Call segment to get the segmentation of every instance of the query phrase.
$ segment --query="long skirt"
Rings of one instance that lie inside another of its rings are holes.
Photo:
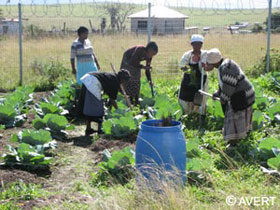
[[[228,104],[226,108],[224,122],[223,134],[224,138],[226,141],[233,140],[241,139],[246,137],[248,133],[252,128],[252,117],[253,111],[252,106],[249,107],[243,110],[234,112],[230,104]]]
[[[97,72],[98,70],[96,63],[94,61],[84,62],[77,61],[77,68],[76,79],[77,83],[81,85],[83,83],[80,80],[84,75],[90,72]]]
[[[103,100],[100,100],[96,97],[89,91],[88,91],[84,85],[83,85],[81,90],[80,97],[78,104],[78,112],[80,116],[88,120],[90,120],[96,122],[102,122],[102,121],[104,114],[104,105]]]
[[[139,96],[141,85],[140,78],[141,80],[141,69],[139,68],[137,68],[128,64],[128,59],[125,57],[123,57],[121,65],[121,69],[125,69],[129,71],[131,75],[131,77],[129,81],[124,84],[124,88],[126,92],[127,95],[133,98],[139,97]]]

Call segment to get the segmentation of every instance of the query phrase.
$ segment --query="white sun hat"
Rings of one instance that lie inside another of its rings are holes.
[[[220,49],[214,48],[207,51],[207,57],[206,62],[210,64],[215,64],[221,61],[222,57],[221,52],[218,50]]]
[[[191,38],[191,43],[195,42],[199,42],[203,43],[204,39],[204,37],[202,35],[198,34],[193,34]]]

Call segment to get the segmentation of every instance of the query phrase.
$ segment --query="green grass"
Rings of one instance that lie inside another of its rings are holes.
[[[69,70],[69,74],[65,74],[60,76],[71,79],[70,60],[70,47],[76,35],[63,37],[49,37],[33,39],[25,38],[23,44],[23,85],[32,84],[37,85],[43,82],[42,75],[37,71],[33,71],[32,67],[36,66],[35,63],[40,64],[49,64],[52,62],[57,62]],[[259,62],[266,53],[266,34],[259,34],[236,35],[224,34],[209,34],[205,35],[205,40],[204,49],[209,49],[215,47],[219,48],[224,56],[235,60],[243,69],[247,74],[248,68]],[[110,35],[106,36],[94,35],[89,36],[100,64],[102,71],[111,71],[110,63],[113,63],[119,69],[123,53],[128,48],[137,44],[141,44],[145,45],[147,40],[147,36],[136,36],[124,34],[125,35]],[[152,60],[153,72],[153,78],[157,77],[158,72],[158,77],[174,75],[179,72],[178,64],[184,52],[191,49],[189,40],[189,36],[154,36],[151,38],[159,44],[159,54]],[[0,41],[0,51],[6,53],[0,57],[0,89],[12,89],[17,86],[19,79],[19,68],[18,41],[17,37],[6,37]],[[278,34],[273,34],[271,38],[271,47],[280,49],[280,39]],[[254,69],[249,70],[254,72]]]
[[[211,186],[203,185],[200,186],[187,184],[185,188],[180,190],[176,190],[169,186],[162,186],[163,191],[160,194],[154,193],[148,189],[143,188],[141,189],[137,188],[133,180],[128,185],[124,186],[117,185],[111,188],[99,190],[94,189],[89,192],[86,190],[83,192],[79,191],[79,193],[88,194],[94,198],[94,202],[89,204],[83,203],[65,201],[61,204],[57,204],[53,203],[39,210],[45,210],[49,209],[56,210],[64,210],[68,209],[75,210],[80,208],[83,209],[110,210],[124,209],[129,210],[142,210],[161,209],[168,210],[187,209],[200,210],[211,209],[222,210],[226,209],[243,210],[255,209],[270,210],[276,210],[280,208],[280,203],[279,199],[280,195],[280,186],[278,182],[278,179],[270,176],[264,175],[257,166],[251,165],[245,165],[234,169],[225,171],[215,170],[211,172],[205,173],[208,181],[211,182]],[[273,206],[271,201],[269,206],[265,205],[259,206],[251,206],[243,204],[232,206],[228,206],[226,202],[226,198],[231,195],[235,197],[240,201],[242,199],[250,199],[256,197],[276,197]]]
[[[0,209],[3,210],[14,210],[21,209],[20,205],[21,206],[23,202],[33,200],[44,197],[50,195],[50,193],[44,190],[43,190],[41,185],[32,184],[27,184],[20,181],[18,182],[11,183],[6,186],[1,186],[0,191]]]

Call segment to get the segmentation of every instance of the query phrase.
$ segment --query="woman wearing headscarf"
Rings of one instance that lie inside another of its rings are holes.
[[[138,101],[140,90],[141,81],[140,83],[141,76],[141,69],[145,69],[146,76],[148,81],[151,87],[153,85],[152,83],[150,69],[151,71],[151,63],[153,56],[155,56],[158,52],[158,47],[156,43],[154,42],[149,42],[146,47],[141,45],[135,46],[125,51],[125,52],[122,59],[121,65],[121,69],[126,69],[130,72],[131,76],[131,78],[128,82],[124,84],[124,86],[126,93],[130,98],[134,104],[138,104]],[[141,64],[142,61],[146,61],[146,65],[145,66]]]
[[[126,82],[130,79],[130,73],[126,70],[121,70],[116,74],[108,73],[104,72],[90,73],[85,74],[81,79],[82,85],[79,102],[78,104],[79,110],[79,114],[85,118],[86,122],[86,129],[85,134],[89,135],[95,132],[91,127],[91,122],[93,121],[98,123],[98,133],[103,133],[102,128],[102,124],[104,113],[104,106],[102,98],[102,91],[109,96],[110,104],[117,109],[117,105],[115,101],[117,99],[117,95],[120,90],[120,85]]]
[[[100,68],[99,64],[95,55],[93,47],[91,43],[88,39],[88,35],[89,31],[86,27],[81,26],[78,30],[77,32],[78,34],[78,38],[72,43],[71,50],[71,59],[72,73],[76,76],[76,80],[78,84],[81,84],[80,78],[89,72],[97,72]],[[75,62],[75,58],[77,61],[77,68],[76,70]]]
[[[206,92],[208,89],[208,82],[207,75],[204,71],[203,68],[206,62],[206,51],[202,49],[204,39],[203,35],[195,34],[191,36],[191,45],[193,49],[188,51],[182,56],[180,64],[181,69],[184,71],[184,76],[181,83],[179,94],[179,102],[185,114],[190,114],[194,112],[199,113],[200,105],[202,109],[200,114],[205,115],[206,109],[206,102],[207,98],[201,95],[198,91],[201,87],[202,77],[203,79],[203,88]]]
[[[219,49],[215,48],[207,51],[207,57],[205,71],[211,71],[215,68],[219,69],[218,70],[219,90],[212,96],[220,98],[223,108],[225,117],[224,121],[223,134],[225,140],[231,143],[236,143],[236,141],[240,139],[245,138],[252,127],[252,115],[253,111],[252,106],[255,101],[255,92],[253,86],[244,73],[238,64],[234,61],[230,59],[223,59]]]

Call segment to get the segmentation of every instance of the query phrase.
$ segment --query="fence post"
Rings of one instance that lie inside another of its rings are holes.
[[[266,57],[267,55],[266,62],[266,72],[269,72],[270,64],[270,46],[271,30],[271,21],[272,5],[272,0],[269,0],[269,12],[268,16],[267,29],[267,50]]]
[[[148,3],[148,19],[147,26],[148,26],[147,30],[148,34],[148,44],[151,40],[151,3]]]
[[[20,3],[18,3],[18,11],[19,27],[19,69],[20,77],[19,84],[21,87],[23,78],[23,73],[22,56],[22,4]]]

